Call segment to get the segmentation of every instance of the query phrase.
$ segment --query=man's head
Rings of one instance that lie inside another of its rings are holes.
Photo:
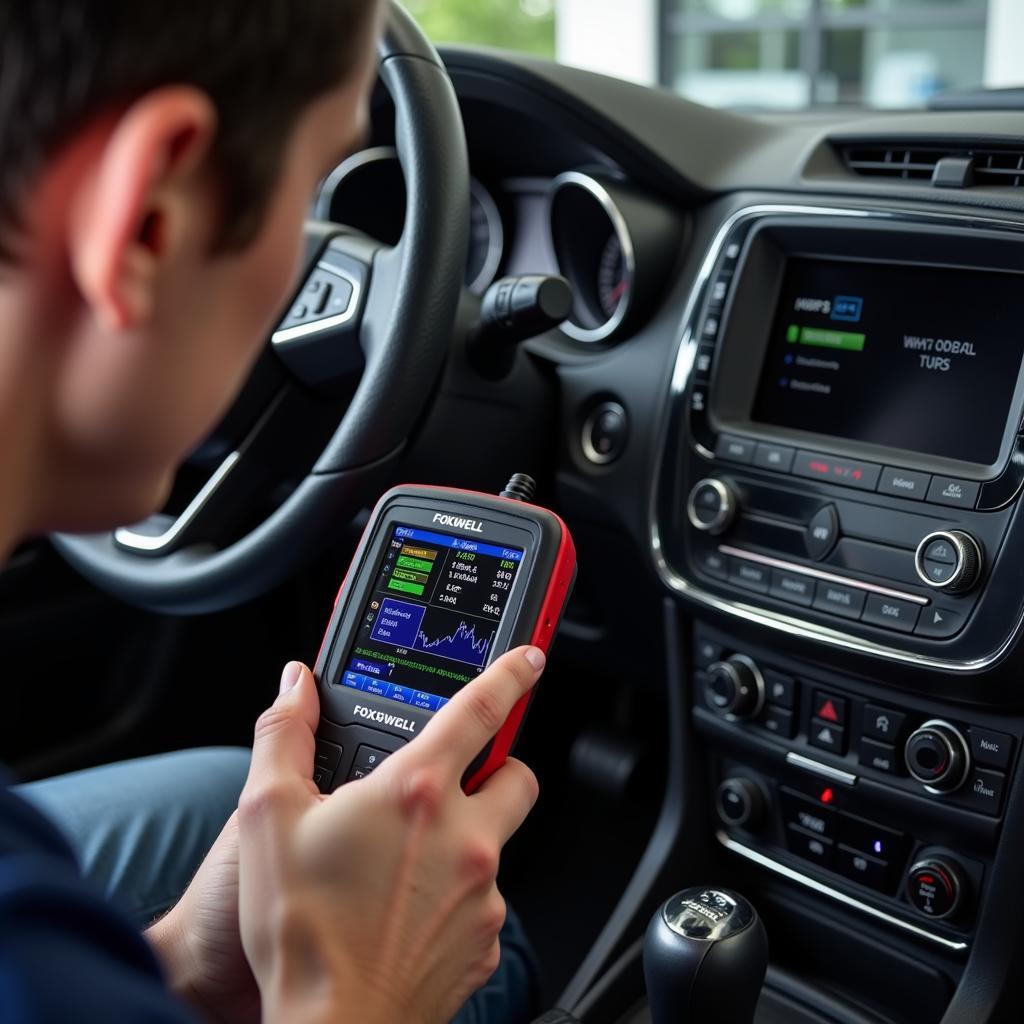
[[[302,221],[316,183],[362,135],[373,69],[379,0],[34,0],[0,0],[0,428],[23,430],[32,445],[31,496],[22,529],[100,528],[146,515],[161,504],[177,462],[215,422],[237,390],[293,283]]]

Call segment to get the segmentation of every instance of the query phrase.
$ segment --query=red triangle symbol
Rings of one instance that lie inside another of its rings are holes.
[[[834,722],[838,722],[838,716],[832,700],[827,700],[818,712],[818,717]]]

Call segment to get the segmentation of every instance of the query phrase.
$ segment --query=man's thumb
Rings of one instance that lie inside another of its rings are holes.
[[[272,706],[260,715],[256,723],[249,784],[268,785],[272,779],[281,780],[298,777],[309,780],[312,776],[314,749],[314,735],[319,719],[319,700],[314,678],[308,667],[298,662],[289,662],[282,674],[279,695]]]

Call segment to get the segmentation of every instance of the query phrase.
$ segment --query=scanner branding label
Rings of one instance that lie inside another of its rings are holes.
[[[416,731],[416,722],[378,710],[373,709],[357,704],[353,709],[353,714],[375,722],[412,733]]]
[[[483,533],[483,525],[478,521],[467,518],[454,516],[450,514],[439,513],[435,513],[433,517],[433,522],[442,525],[479,533]]]

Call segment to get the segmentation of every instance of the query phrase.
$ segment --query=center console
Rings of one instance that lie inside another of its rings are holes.
[[[705,748],[710,830],[716,845],[760,878],[831,903],[900,947],[936,957],[943,977],[955,981],[972,949],[993,885],[1023,730],[1005,666],[1019,639],[1024,613],[1024,535],[1019,504],[1024,482],[1024,334],[1019,327],[1024,281],[1024,229],[1017,223],[923,212],[766,204],[739,209],[724,222],[708,252],[684,316],[652,513],[652,545],[660,576],[688,609],[691,721]]]

